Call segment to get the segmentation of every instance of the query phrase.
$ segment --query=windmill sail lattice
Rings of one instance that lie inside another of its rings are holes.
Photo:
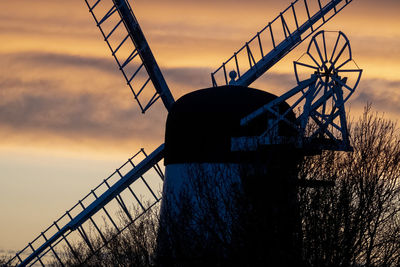
[[[155,186],[163,184],[164,175],[157,163],[163,158],[164,144],[148,156],[142,150],[87,195],[9,261],[9,264],[22,266],[45,265],[50,258],[65,266],[60,251],[67,250],[74,256],[77,264],[84,264],[87,258],[83,258],[75,251],[74,242],[85,243],[92,253],[88,257],[95,255],[113,238],[118,235],[138,218],[159,202],[161,198]],[[285,10],[212,74],[213,86],[228,84],[228,73],[233,69],[238,75],[238,79],[230,82],[237,85],[249,85],[305,39],[351,2],[353,0],[296,0]],[[85,0],[85,1],[99,28],[128,85],[132,91],[142,111],[148,110],[160,97],[168,111],[172,105],[174,100],[127,0]],[[280,99],[293,96],[309,85],[315,84],[315,79],[299,82],[299,88],[284,95]],[[113,229],[113,235],[104,235],[104,218]],[[122,215],[126,217],[122,226],[117,224],[117,217]],[[89,229],[100,242],[93,244]],[[137,208],[141,211],[132,215],[131,208]],[[338,83],[345,87],[345,81],[339,80]],[[144,200],[139,197],[140,192],[146,196]],[[117,209],[120,215],[114,214]],[[149,88],[152,83],[154,90]]]
[[[315,152],[323,150],[352,151],[349,138],[345,108],[344,104],[356,90],[361,77],[362,71],[353,60],[350,43],[343,32],[330,32],[320,31],[312,37],[306,53],[301,58],[305,55],[309,62],[294,61],[295,74],[298,85],[277,98],[254,111],[241,120],[241,126],[245,125],[261,115],[269,112],[274,118],[264,133],[257,137],[233,138],[234,150],[256,149],[258,145],[290,143],[300,148]],[[297,132],[296,139],[288,140],[277,134],[277,130],[282,123],[286,124]],[[285,112],[279,113],[279,105],[284,102],[291,103],[289,108]],[[289,121],[288,114],[295,111],[299,113],[295,121]]]
[[[215,71],[211,75],[212,83],[214,87],[228,84],[248,86],[263,74],[288,53],[301,43],[305,39],[316,31],[351,2],[353,0],[296,0],[278,16],[259,32],[255,36],[236,52]],[[235,80],[230,80],[229,73],[233,71],[237,73],[238,78]]]
[[[50,262],[56,262],[62,266],[67,265],[63,256],[66,253],[74,257],[74,262],[82,264],[102,249],[116,236],[126,229],[161,200],[160,191],[164,175],[158,164],[162,157],[163,145],[148,156],[143,149],[138,152],[123,165],[114,172],[45,230],[31,242],[13,258],[9,261],[10,265],[26,266],[39,265],[44,266]],[[83,258],[78,248],[75,246],[76,242],[86,245],[92,253]],[[109,226],[112,230],[110,236]]]
[[[135,17],[127,0],[85,0],[87,6],[102,34],[126,81],[141,109],[143,113],[148,110],[160,97],[168,111],[174,101],[174,99],[148,44],[136,18]],[[150,80],[153,85],[155,90],[151,91]]]

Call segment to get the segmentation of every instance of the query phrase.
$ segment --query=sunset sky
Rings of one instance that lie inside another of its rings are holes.
[[[14,1],[0,0],[0,130],[0,256],[4,251],[21,249],[92,188],[99,183],[142,146],[149,152],[163,142],[166,113],[160,101],[145,115],[141,114],[83,0],[18,0]],[[217,1],[173,0],[135,0],[131,4],[175,99],[188,92],[211,86],[210,74],[258,31],[290,4],[290,0],[221,0]],[[400,116],[400,0],[354,0],[351,4],[324,26],[325,30],[342,30],[350,40],[355,61],[364,70],[361,83],[347,106],[353,116],[358,116],[367,102],[372,102],[374,110],[385,113],[387,117],[397,120]],[[305,41],[251,86],[278,94],[295,86],[292,62],[304,53],[309,41]]]

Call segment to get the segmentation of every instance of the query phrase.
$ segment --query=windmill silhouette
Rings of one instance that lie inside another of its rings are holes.
[[[183,173],[190,163],[241,163],[242,155],[256,153],[268,146],[282,145],[297,149],[309,154],[316,154],[325,149],[351,151],[349,142],[344,104],[355,90],[361,77],[361,69],[347,67],[352,61],[351,47],[347,38],[342,32],[334,33],[333,44],[329,47],[327,40],[329,33],[323,31],[317,32],[321,27],[351,2],[351,0],[309,0],[295,1],[211,74],[212,87],[191,93],[175,101],[127,0],[84,0],[96,23],[140,109],[144,113],[149,110],[156,101],[161,100],[169,114],[167,118],[166,142],[149,154],[142,149],[52,224],[10,260],[10,264],[22,266],[45,265],[49,254],[62,265],[64,264],[59,254],[61,248],[68,248],[80,264],[88,260],[80,258],[71,243],[79,240],[89,247],[93,255],[100,251],[113,237],[106,236],[102,231],[103,219],[115,228],[116,236],[167,196],[168,189],[160,196],[153,185],[164,181],[164,188],[176,187],[176,175],[184,179]],[[315,33],[303,58],[294,64],[297,86],[278,97],[265,92],[247,87],[303,41]],[[127,217],[125,225],[117,225],[116,215],[110,211],[116,207]],[[94,229],[94,233],[103,242],[94,246],[88,228]],[[206,116],[188,117],[187,114],[202,114],[205,102],[210,107]],[[129,202],[136,202],[140,213],[131,214]],[[225,121],[217,114],[236,114]],[[166,175],[158,164],[165,157]],[[311,120],[316,127],[308,130]],[[214,129],[214,131],[197,131],[201,129]],[[140,198],[141,194],[147,195],[147,199]],[[222,104],[223,99],[232,105]],[[285,157],[282,153],[277,159]],[[300,113],[294,114],[299,107]]]

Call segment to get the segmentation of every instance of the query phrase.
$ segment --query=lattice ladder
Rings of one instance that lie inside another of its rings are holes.
[[[160,187],[163,183],[164,173],[157,163],[162,159],[163,144],[148,156],[142,149],[91,191],[75,205],[46,229],[8,262],[12,266],[42,266],[57,263],[63,266],[67,265],[65,256],[66,251],[76,264],[83,264],[92,257],[96,255],[112,240],[160,202],[161,196]],[[85,244],[91,255],[83,255],[76,246],[78,244]]]
[[[277,62],[309,36],[315,32],[323,25],[350,3],[353,0],[296,0],[287,8],[236,52],[215,71],[211,75],[212,83],[214,87],[228,84],[237,85],[248,86],[274,65]],[[232,71],[236,72],[237,78],[235,75],[229,76]]]
[[[174,101],[174,99],[170,91],[158,65],[135,16],[127,0],[85,0],[90,12],[94,19],[117,64],[123,75],[127,84],[131,90],[143,113],[148,110],[160,97],[168,111]],[[149,89],[151,82],[155,90]]]

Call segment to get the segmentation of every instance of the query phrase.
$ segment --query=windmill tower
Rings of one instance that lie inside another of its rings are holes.
[[[319,32],[312,38],[305,57],[311,62],[295,62],[295,70],[298,86],[278,97],[263,91],[247,87],[308,37],[314,34],[328,21],[349,4],[352,0],[333,0],[329,1],[313,0],[295,1],[248,42],[211,75],[212,87],[188,94],[175,102],[139,25],[127,0],[85,0],[88,7],[140,108],[144,114],[159,98],[169,113],[167,121],[165,143],[148,155],[142,149],[118,169],[18,253],[9,263],[21,266],[46,265],[46,255],[52,255],[61,265],[65,264],[60,254],[60,247],[71,251],[78,264],[83,264],[92,256],[96,254],[140,216],[154,207],[161,199],[152,186],[156,177],[164,182],[163,199],[172,199],[180,193],[188,177],[188,170],[193,170],[193,166],[199,166],[199,171],[212,172],[217,167],[229,173],[228,185],[238,181],[244,184],[242,174],[243,168],[252,174],[253,180],[266,175],[282,176],[284,182],[276,184],[279,188],[267,191],[277,203],[285,203],[272,215],[278,218],[277,225],[296,212],[293,203],[296,187],[295,180],[296,164],[304,153],[319,153],[322,149],[350,150],[344,104],[355,90],[361,75],[361,69],[343,69],[352,60],[349,42],[343,33],[338,33],[332,51],[328,54],[325,32]],[[83,259],[70,240],[81,240],[92,252]],[[117,225],[115,215],[109,210],[112,205],[118,206],[127,219],[124,225]],[[115,229],[115,236],[105,235],[99,218],[105,218]],[[296,225],[290,223],[282,228],[290,233],[282,244],[292,241]],[[129,209],[129,201],[135,201],[141,209],[139,214],[133,215]],[[252,185],[249,191],[258,189],[254,204],[263,197],[258,195],[267,188]],[[88,230],[90,224],[101,243],[94,245]],[[151,197],[146,201],[141,200],[137,193],[138,186]],[[301,76],[301,68],[310,69],[311,73],[304,80]],[[166,176],[158,164],[164,157],[166,168]],[[311,131],[307,130],[311,118],[316,126]],[[347,74],[356,75],[351,86]],[[163,200],[161,223],[166,210]],[[301,114],[294,113],[301,106]],[[294,249],[291,244],[287,249]],[[172,208],[179,210],[178,206]]]

